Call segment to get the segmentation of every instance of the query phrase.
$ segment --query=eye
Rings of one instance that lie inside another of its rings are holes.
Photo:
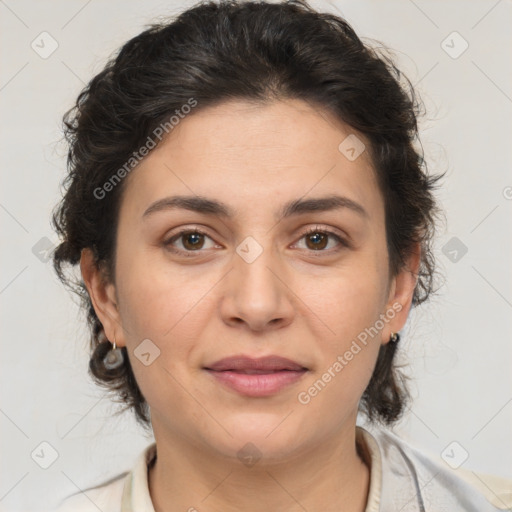
[[[164,245],[173,252],[180,253],[188,256],[192,255],[186,253],[197,252],[205,248],[205,237],[213,241],[207,234],[199,229],[195,228],[196,229],[188,229],[182,230],[164,242]],[[174,247],[174,243],[179,241],[183,247],[179,248]]]
[[[343,247],[349,247],[349,244],[345,240],[335,233],[331,231],[315,227],[309,229],[302,235],[301,240],[305,238],[306,248],[312,251],[331,252],[331,250],[325,250],[329,242],[329,239],[333,239],[339,243],[337,244]],[[335,252],[338,249],[334,249]]]
[[[202,249],[209,249],[216,246],[215,242],[204,232],[197,228],[192,229],[184,229],[173,235],[162,244],[172,252],[187,256],[196,256],[192,253],[200,253]],[[300,240],[305,239],[306,249],[310,252],[318,252],[325,253],[336,252],[341,247],[325,250],[331,239],[335,240],[339,246],[346,248],[351,246],[344,239],[335,233],[326,229],[322,229],[317,226],[308,230],[301,236]],[[213,243],[209,247],[205,247],[205,238],[210,240]],[[174,246],[178,241],[181,245],[181,247]]]

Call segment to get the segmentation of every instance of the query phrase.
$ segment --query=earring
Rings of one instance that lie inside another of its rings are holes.
[[[393,333],[392,331],[390,338],[390,342],[394,343],[398,343],[398,342],[400,339],[400,337],[398,333]]]
[[[113,346],[111,350],[107,353],[103,360],[103,364],[107,370],[111,370],[116,369],[123,365],[124,361],[124,357],[123,353],[121,349],[116,347],[116,343],[114,338]]]

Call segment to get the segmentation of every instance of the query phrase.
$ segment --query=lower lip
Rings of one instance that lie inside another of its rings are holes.
[[[247,374],[230,371],[220,371],[206,370],[210,374],[223,384],[243,395],[254,397],[262,397],[274,394],[286,387],[299,381],[308,370],[296,371],[282,371],[265,374]]]

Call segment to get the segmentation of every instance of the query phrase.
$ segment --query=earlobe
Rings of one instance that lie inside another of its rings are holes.
[[[388,301],[386,305],[386,311],[394,311],[392,320],[386,324],[382,332],[382,341],[384,345],[389,342],[391,337],[392,332],[397,333],[404,327],[412,304],[413,297],[417,282],[419,269],[421,258],[421,247],[418,242],[411,251],[405,266],[393,280]]]
[[[93,306],[97,316],[103,326],[105,334],[108,340],[116,340],[118,346],[124,346],[124,340],[116,333],[120,330],[122,331],[119,311],[117,305],[115,285],[107,279],[104,269],[97,267],[92,250],[88,248],[84,248],[81,253],[80,266],[82,277],[89,294]]]

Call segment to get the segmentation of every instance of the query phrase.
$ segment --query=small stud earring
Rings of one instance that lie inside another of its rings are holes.
[[[390,342],[395,343],[397,343],[400,339],[400,337],[398,333],[393,333],[392,331],[390,338]]]

